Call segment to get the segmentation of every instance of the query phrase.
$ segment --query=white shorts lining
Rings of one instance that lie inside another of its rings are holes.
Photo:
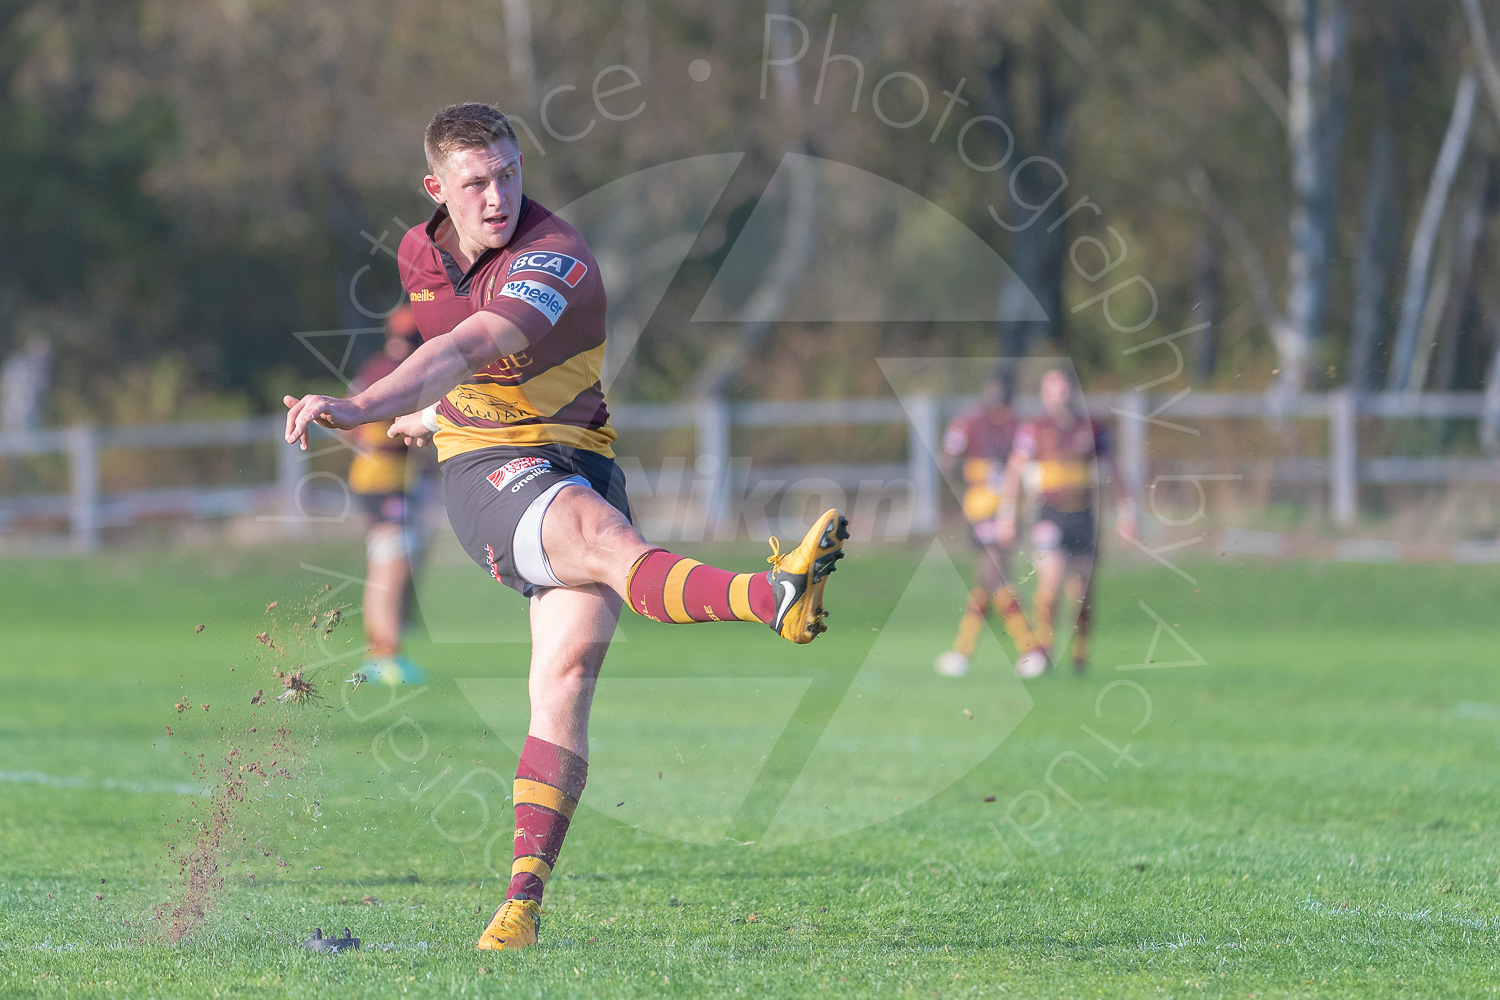
[[[554,484],[532,501],[518,522],[512,541],[512,551],[516,574],[524,581],[538,587],[560,587],[564,585],[554,574],[542,543],[542,526],[547,509],[560,491],[566,486],[575,485],[592,488],[585,478],[575,475]]]

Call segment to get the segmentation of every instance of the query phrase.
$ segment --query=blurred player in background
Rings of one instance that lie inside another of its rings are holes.
[[[407,589],[411,576],[411,563],[420,545],[417,503],[417,471],[409,466],[406,441],[389,437],[390,420],[360,425],[343,435],[356,451],[348,473],[349,487],[368,518],[366,579],[362,603],[367,653],[360,671],[367,679],[392,684],[417,682],[422,674],[401,652],[401,634],[405,619]],[[403,304],[387,321],[383,347],[358,369],[350,389],[360,393],[395,371],[422,341],[411,309]]]
[[[1044,373],[1039,387],[1043,416],[1019,425],[1007,465],[996,522],[999,545],[1011,545],[1016,538],[1019,499],[1024,481],[1038,504],[1031,536],[1038,570],[1033,613],[1044,656],[1028,662],[1021,676],[1035,676],[1048,668],[1053,651],[1060,591],[1066,586],[1067,597],[1078,606],[1070,655],[1076,673],[1086,669],[1091,618],[1091,585],[1096,559],[1096,511],[1099,478],[1109,481],[1117,508],[1117,528],[1124,539],[1135,537],[1135,505],[1114,461],[1110,430],[1101,423],[1083,418],[1073,408],[1073,384],[1067,373],[1055,369]]]
[[[1012,546],[998,543],[996,517],[1001,505],[1001,493],[1017,424],[1010,407],[1014,379],[1008,371],[999,368],[987,379],[977,404],[957,415],[945,432],[939,464],[945,478],[949,478],[960,461],[964,489],[962,507],[978,551],[974,579],[952,648],[938,656],[934,667],[941,676],[958,677],[968,673],[970,659],[984,623],[992,608],[1000,617],[1019,654],[1018,671],[1025,675],[1037,673],[1045,666],[1045,657],[1008,580]]]

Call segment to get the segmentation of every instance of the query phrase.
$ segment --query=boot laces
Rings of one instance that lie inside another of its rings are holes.
[[[494,930],[507,935],[523,935],[531,929],[534,922],[538,905],[534,900],[508,899],[503,903],[492,924]]]

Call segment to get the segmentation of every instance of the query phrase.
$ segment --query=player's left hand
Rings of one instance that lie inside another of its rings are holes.
[[[394,439],[401,438],[407,446],[425,446],[433,433],[425,424],[421,411],[415,413],[403,415],[394,420],[387,432],[387,436]]]
[[[315,422],[323,426],[338,429],[351,429],[363,422],[354,403],[349,399],[316,395],[308,395],[299,399],[289,395],[284,397],[284,403],[288,408],[285,439],[288,443],[299,443],[302,450],[308,450],[308,426]]]

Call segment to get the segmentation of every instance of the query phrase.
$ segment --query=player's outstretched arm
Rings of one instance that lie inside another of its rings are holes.
[[[288,443],[299,443],[306,451],[308,426],[314,422],[336,429],[349,429],[359,424],[390,419],[413,413],[439,400],[467,376],[508,355],[525,350],[531,344],[517,326],[492,312],[478,312],[464,320],[451,333],[429,340],[414,351],[394,372],[352,397],[344,398],[315,395],[283,398],[288,410],[285,438]]]

